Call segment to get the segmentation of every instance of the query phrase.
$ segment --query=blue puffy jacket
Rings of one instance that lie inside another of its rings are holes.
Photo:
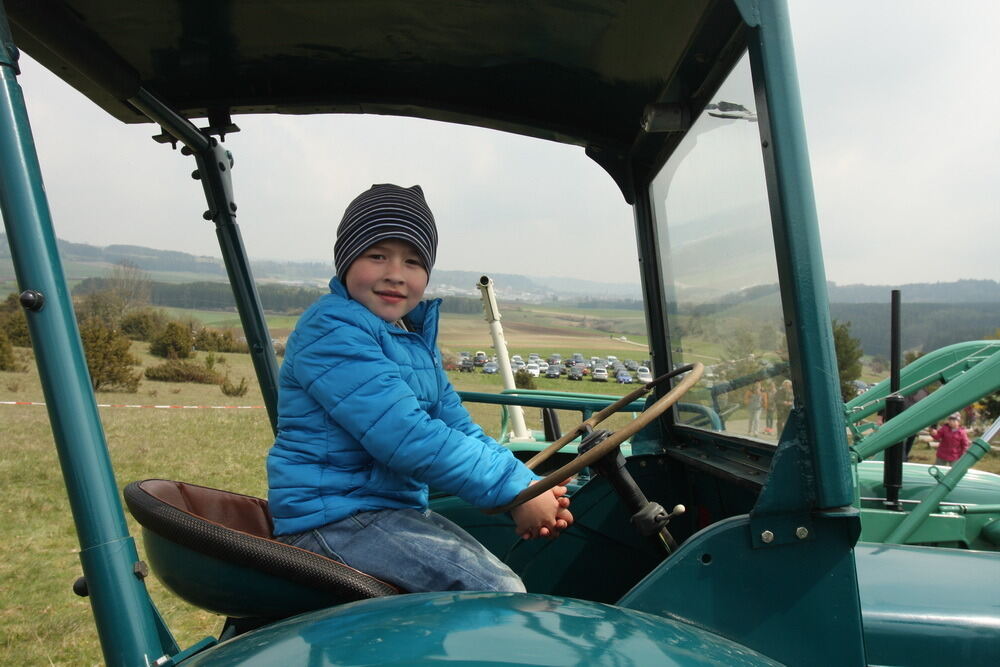
[[[427,508],[429,486],[456,495],[481,509],[507,503],[537,477],[473,423],[442,369],[436,345],[439,300],[422,302],[406,317],[415,331],[407,332],[379,318],[350,297],[336,276],[330,283],[331,293],[322,297],[302,315],[287,345],[279,380],[278,436],[268,455],[269,501],[276,535],[297,534],[362,511],[392,508]]]

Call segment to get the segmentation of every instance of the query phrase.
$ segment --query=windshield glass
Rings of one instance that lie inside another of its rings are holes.
[[[707,367],[703,381],[682,400],[702,406],[702,413],[682,408],[677,411],[678,422],[711,429],[703,409],[717,412],[725,431],[767,440],[776,440],[791,405],[791,384],[788,380],[787,355],[763,160],[748,57],[744,55],[669,160],[658,173],[651,187],[673,365],[702,362]]]

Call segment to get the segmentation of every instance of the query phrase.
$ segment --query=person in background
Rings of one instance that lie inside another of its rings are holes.
[[[932,437],[939,442],[936,454],[936,465],[950,466],[962,456],[971,444],[965,428],[961,426],[960,414],[956,412],[950,415],[946,423],[939,428],[931,431]]]
[[[748,391],[745,397],[745,402],[748,413],[749,420],[748,427],[748,434],[753,436],[758,435],[761,429],[761,414],[766,409],[767,395],[763,388],[762,383],[758,381],[754,383]]]
[[[922,388],[908,396],[904,397],[904,410],[914,405],[921,400],[929,395],[925,388]],[[904,461],[908,461],[910,456],[910,452],[917,437],[916,432],[908,437],[904,442]]]
[[[777,406],[776,403],[776,396],[777,390],[773,380],[767,380],[765,384],[766,399],[765,404],[765,425],[764,432],[767,434],[775,434],[775,422]]]
[[[776,427],[779,438],[792,409],[794,401],[794,396],[792,383],[790,379],[785,379],[775,394],[776,410]]]

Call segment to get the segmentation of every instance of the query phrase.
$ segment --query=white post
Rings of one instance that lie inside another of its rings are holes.
[[[487,276],[482,276],[479,280],[477,287],[481,293],[485,320],[489,323],[493,345],[496,351],[498,368],[505,389],[515,389],[516,387],[510,365],[509,355],[500,322],[500,314],[493,287],[493,281]],[[530,441],[534,440],[526,426],[522,407],[514,405],[507,406],[511,421],[512,434],[511,441]]]

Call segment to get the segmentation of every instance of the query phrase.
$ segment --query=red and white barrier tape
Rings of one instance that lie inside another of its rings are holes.
[[[149,405],[127,404],[97,404],[97,407],[126,408],[178,409],[262,409],[266,406],[208,406],[186,405]],[[45,406],[45,402],[9,401],[0,401],[0,405],[15,405],[38,406]]]

